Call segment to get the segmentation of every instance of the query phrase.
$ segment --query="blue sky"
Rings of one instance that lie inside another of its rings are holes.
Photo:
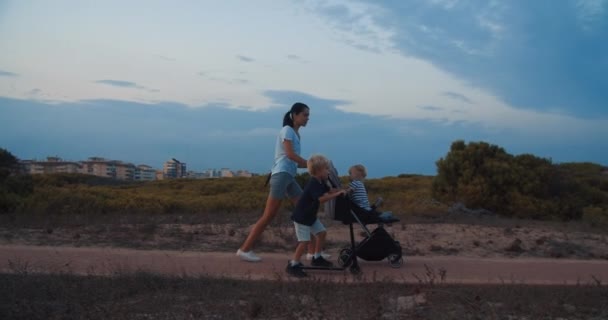
[[[226,167],[264,173],[271,167],[275,139],[284,112],[297,100],[311,106],[311,121],[301,132],[304,157],[320,152],[333,159],[341,173],[354,163],[365,163],[372,178],[406,173],[436,174],[435,161],[446,154],[453,140],[484,141],[501,146],[512,154],[529,153],[559,162],[587,161],[608,165],[608,79],[608,0],[467,1],[455,0],[397,1],[66,1],[5,1],[0,2],[0,146],[22,159],[41,159],[53,154],[72,161],[97,156],[157,167],[171,157],[186,162],[191,170]]]

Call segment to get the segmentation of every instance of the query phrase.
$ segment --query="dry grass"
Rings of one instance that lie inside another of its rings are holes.
[[[0,215],[0,244],[56,245],[61,246],[95,246],[166,250],[213,251],[232,251],[242,243],[260,213],[232,213],[228,219],[225,214],[153,215],[76,215],[68,217],[61,215],[38,216],[21,214],[13,217]],[[430,219],[410,216],[386,229],[400,242],[407,256],[456,255],[470,257],[534,257],[588,259],[608,259],[608,232],[582,223],[545,222],[494,217],[447,216]],[[256,250],[263,252],[279,252],[293,250],[296,242],[288,210],[283,210],[277,216],[256,245]],[[337,221],[331,221],[320,215],[328,230],[327,249],[336,251],[348,242],[348,228]],[[354,226],[359,233],[361,228]]]
[[[317,280],[287,281],[279,278],[273,281],[250,281],[206,278],[168,277],[142,272],[131,274],[117,273],[113,277],[81,276],[66,274],[35,275],[24,272],[0,275],[0,319],[252,319],[530,319],[606,319],[608,315],[608,286],[533,286],[514,284],[492,285],[443,285],[435,270],[430,270],[428,276],[437,281],[422,277],[419,285],[397,284],[379,280],[373,283],[330,283]]]

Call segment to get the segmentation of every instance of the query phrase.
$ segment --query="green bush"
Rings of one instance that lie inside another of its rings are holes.
[[[24,198],[33,192],[33,182],[31,176],[23,174],[20,169],[18,159],[5,149],[0,148],[0,214],[7,213],[11,213],[17,210],[22,205]]]
[[[454,142],[446,156],[436,162],[438,174],[433,180],[432,189],[433,196],[445,202],[463,202],[467,207],[476,209],[483,208],[504,215],[525,218],[570,220],[580,219],[583,214],[583,208],[590,205],[601,206],[608,206],[608,192],[604,190],[608,177],[602,173],[605,169],[600,165],[589,163],[570,163],[553,165],[550,160],[527,154],[516,156],[508,154],[503,148],[483,142],[472,142],[467,144],[460,140]]]

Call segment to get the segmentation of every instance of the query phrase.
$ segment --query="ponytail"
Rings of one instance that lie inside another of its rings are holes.
[[[292,113],[293,112],[289,111],[285,113],[283,120],[283,127],[286,126],[288,126],[293,127],[294,123],[293,124]]]
[[[293,122],[293,117],[298,114],[309,108],[306,104],[299,102],[297,102],[292,105],[290,111],[286,112],[283,119],[283,126],[288,126],[293,127],[294,123]]]

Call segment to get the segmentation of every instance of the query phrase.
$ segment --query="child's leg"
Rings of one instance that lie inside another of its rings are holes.
[[[327,232],[325,231],[323,231],[318,233],[315,235],[317,242],[316,240],[315,247],[315,254],[321,254],[321,253],[323,249],[326,237]]]
[[[312,230],[315,235],[317,241],[316,244],[316,252],[312,260],[311,265],[321,267],[331,267],[334,265],[329,261],[327,260],[321,255],[322,249],[325,243],[327,233],[324,227],[318,219],[311,227]]]
[[[326,230],[324,226],[320,221],[321,220],[317,219],[310,228],[315,237],[315,256],[316,256],[320,255],[323,249],[325,243],[326,235]]]
[[[291,264],[294,265],[300,262],[301,257],[306,251],[311,239],[311,227],[294,222],[294,226],[296,235],[298,242],[297,246],[292,259]]]
[[[292,265],[294,265],[300,262],[302,256],[306,250],[307,247],[309,243],[309,241],[302,241],[300,242],[299,242],[294,253],[292,261],[291,260]]]
[[[308,248],[307,252],[310,254],[314,254],[315,252],[316,244],[316,240],[314,236],[314,235],[311,234],[311,240],[308,244]]]

